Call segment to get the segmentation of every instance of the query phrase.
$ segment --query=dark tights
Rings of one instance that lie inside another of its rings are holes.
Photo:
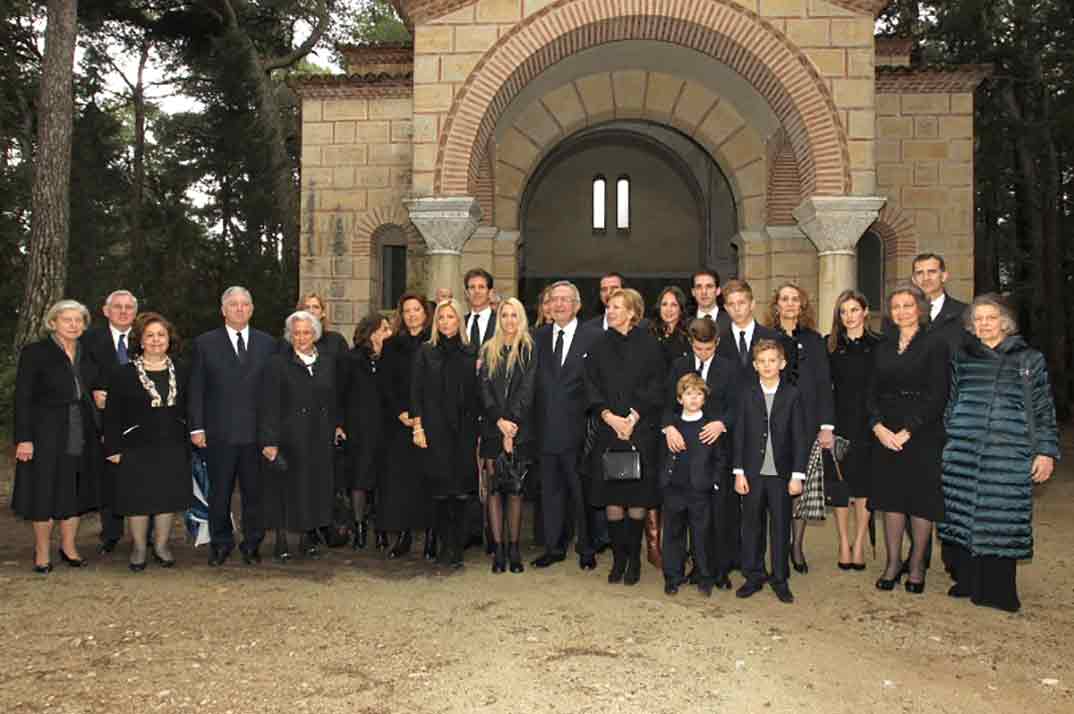
[[[363,521],[365,517],[366,508],[368,500],[368,491],[361,489],[351,489],[351,502],[354,521]]]
[[[504,515],[503,499],[507,498],[508,541],[512,543],[518,543],[520,538],[522,505],[522,494],[513,494],[505,495],[498,493],[489,493],[487,498],[488,516],[493,542],[499,544],[503,542],[503,525]]]
[[[887,562],[883,578],[895,579],[903,565],[901,557],[903,535],[907,530],[907,514],[885,512],[884,517],[884,526],[887,555]],[[925,549],[931,542],[930,537],[933,524],[931,520],[910,516],[911,550],[909,560],[909,579],[914,582],[923,582],[925,575]]]

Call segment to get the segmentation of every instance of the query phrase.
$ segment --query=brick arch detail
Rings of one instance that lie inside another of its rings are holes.
[[[407,239],[407,245],[411,246],[422,241],[420,234],[414,225],[410,222],[409,215],[405,207],[396,204],[380,206],[371,210],[359,217],[355,224],[352,247],[355,255],[372,255],[375,241],[379,232],[388,227],[394,225],[402,229]]]
[[[783,142],[776,152],[769,170],[766,207],[767,225],[784,226],[796,226],[797,222],[793,215],[793,211],[802,201],[801,180],[796,160],[788,142]]]
[[[772,24],[731,0],[711,0],[705,4],[689,0],[637,0],[625,6],[596,0],[557,0],[507,31],[481,58],[455,97],[443,128],[434,177],[434,192],[443,195],[464,194],[477,178],[489,141],[502,114],[522,89],[545,69],[576,52],[597,45],[621,40],[640,39],[670,42],[700,51],[728,65],[742,75],[766,100],[783,125],[799,165],[803,195],[845,195],[850,185],[848,141],[829,89],[805,55]]]
[[[899,267],[905,262],[909,267],[909,261],[918,251],[918,236],[912,216],[899,208],[889,201],[881,210],[877,219],[867,230],[879,235],[884,247],[885,283],[886,290],[892,290],[899,281]]]

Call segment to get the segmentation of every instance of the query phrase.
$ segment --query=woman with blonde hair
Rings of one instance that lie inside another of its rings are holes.
[[[328,329],[329,319],[326,304],[318,292],[309,292],[301,295],[294,310],[307,312],[319,320],[322,327],[322,333],[316,344],[317,351],[323,355],[330,355],[334,357],[343,357],[348,351],[348,345],[342,334]]]
[[[481,399],[477,376],[477,356],[475,347],[469,343],[465,330],[460,329],[464,313],[458,300],[446,300],[438,304],[434,313],[430,340],[421,346],[415,359],[411,382],[410,413],[414,444],[422,451],[426,486],[435,503],[437,533],[441,542],[440,562],[457,568],[462,566],[465,535],[467,502],[478,489],[477,468],[478,420],[481,413]]]
[[[799,285],[788,282],[782,284],[774,291],[766,318],[767,325],[778,332],[785,351],[786,365],[781,376],[801,392],[805,413],[807,439],[811,447],[817,439],[823,449],[830,450],[834,445],[834,409],[831,378],[827,350],[823,338],[815,329],[816,319],[809,293]],[[795,517],[793,521],[793,545],[791,555],[792,567],[799,573],[808,573],[808,566],[804,553],[805,519]],[[840,553],[840,562],[849,562],[850,553]]]
[[[494,549],[493,573],[503,573],[509,556],[511,572],[518,573],[524,570],[519,549],[523,479],[533,457],[532,409],[536,375],[533,340],[529,332],[525,310],[521,302],[512,296],[502,301],[497,314],[497,331],[482,348],[480,375],[481,394],[485,417],[480,450],[484,485],[480,490],[485,496]],[[508,503],[509,548],[505,550],[503,539],[503,500],[506,495]]]

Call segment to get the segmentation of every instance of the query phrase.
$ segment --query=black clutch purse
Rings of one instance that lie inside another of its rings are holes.
[[[601,457],[603,481],[616,482],[638,481],[642,479],[640,455],[631,443],[631,451],[618,451],[606,450]]]
[[[529,462],[519,457],[516,450],[510,454],[502,451],[496,458],[494,464],[494,490],[506,494],[517,494],[521,493],[529,468]]]

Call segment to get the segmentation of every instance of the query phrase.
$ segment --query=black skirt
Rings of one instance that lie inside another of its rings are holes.
[[[642,479],[633,481],[607,481],[603,478],[602,455],[609,448],[616,450],[624,450],[629,448],[625,442],[609,444],[598,444],[590,456],[590,475],[592,487],[591,497],[594,506],[617,506],[652,509],[660,506],[662,499],[659,487],[659,469],[655,437],[647,434],[633,437],[634,444],[641,456],[641,467]]]
[[[380,470],[380,477],[377,484],[377,529],[387,531],[420,530],[432,527],[432,502],[424,473],[423,451],[414,445],[412,431],[398,422],[387,430],[388,448],[384,456],[384,468]]]
[[[12,499],[12,508],[18,517],[31,521],[61,520],[82,515],[99,507],[100,482],[98,477],[99,469],[89,462],[89,457],[85,453],[81,456],[60,455],[54,459],[54,467],[49,474],[40,474],[33,461],[40,460],[37,456],[31,462],[17,462]]]
[[[184,511],[192,505],[193,493],[189,448],[185,445],[158,446],[130,449],[123,452],[121,461],[113,470],[115,482],[113,498],[113,510],[118,515],[142,515],[168,513]]]

